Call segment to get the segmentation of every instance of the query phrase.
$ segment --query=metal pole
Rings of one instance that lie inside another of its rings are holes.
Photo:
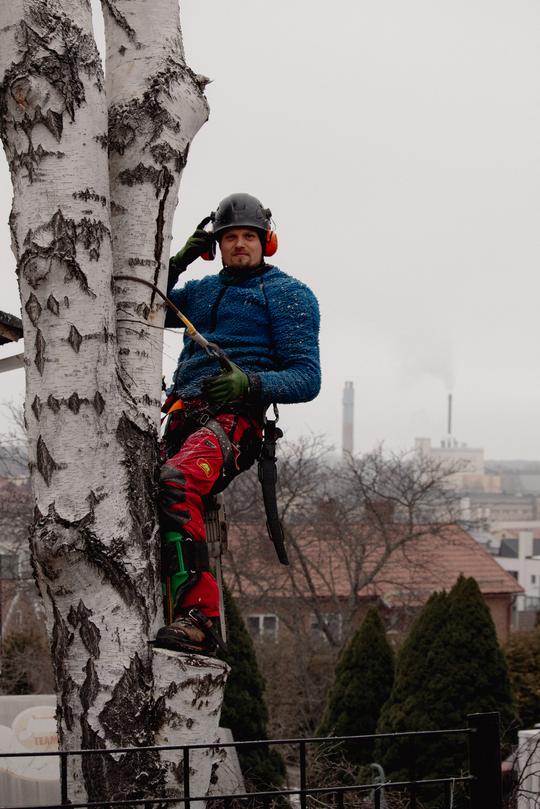
[[[307,783],[306,774],[306,744],[305,740],[301,740],[299,745],[300,763],[300,803],[301,809],[306,809],[307,803],[307,799],[305,791]]]
[[[189,748],[185,747],[183,750],[183,770],[184,792],[184,809],[190,809],[190,771],[189,752]]]
[[[410,755],[409,778],[411,784],[409,787],[410,805],[410,809],[417,809],[417,788],[416,784],[417,774],[417,764],[416,757],[417,759],[416,736],[412,735],[410,745]]]
[[[62,805],[68,804],[67,783],[67,766],[68,756],[67,752],[60,752],[60,764],[61,786],[61,801]]]
[[[472,778],[470,790],[470,809],[502,809],[502,784],[500,738],[499,713],[472,714],[468,716],[468,725],[471,730],[469,737],[469,767]]]

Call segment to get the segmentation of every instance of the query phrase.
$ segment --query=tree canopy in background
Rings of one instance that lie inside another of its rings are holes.
[[[520,727],[524,729],[532,729],[536,723],[540,722],[540,627],[535,627],[532,631],[514,633],[510,638],[505,649]]]
[[[492,618],[474,578],[460,578],[450,592],[434,594],[427,603],[415,623],[398,656],[394,686],[389,700],[383,709],[377,729],[378,733],[438,729],[461,728],[466,726],[468,714],[495,711],[500,713],[502,734],[513,733],[515,718],[510,681],[506,662],[498,643]],[[387,775],[393,779],[408,778],[414,765],[418,777],[427,778],[453,774],[466,767],[466,737],[441,735],[423,740],[415,739],[414,762],[411,742],[405,738],[378,741],[376,750],[377,760],[383,764]]]
[[[254,645],[241,616],[228,589],[224,587],[224,596],[228,654],[222,656],[231,667],[225,690],[223,707],[221,717],[221,725],[231,729],[235,741],[262,740],[268,738],[267,733],[268,712],[264,699],[265,682],[258,668]],[[275,747],[270,746],[265,748],[249,749],[239,748],[239,759],[244,777],[258,790],[279,786],[284,782],[285,768],[282,758]]]
[[[343,651],[337,663],[334,683],[329,692],[325,709],[318,731],[318,735],[367,735],[375,733],[380,711],[390,695],[394,678],[394,655],[386,636],[384,626],[377,610],[373,607],[368,612],[359,628]],[[369,764],[373,759],[374,741],[350,742],[339,748],[349,762],[356,764]]]

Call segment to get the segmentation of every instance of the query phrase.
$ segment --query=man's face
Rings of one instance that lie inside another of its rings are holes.
[[[224,266],[226,266],[237,269],[248,269],[259,266],[262,262],[263,252],[261,242],[256,229],[250,228],[239,227],[227,229],[222,236],[219,243]]]

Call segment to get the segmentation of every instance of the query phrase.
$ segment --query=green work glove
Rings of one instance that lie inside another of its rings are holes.
[[[185,244],[183,248],[170,258],[169,265],[169,270],[168,289],[170,290],[175,284],[180,274],[186,270],[189,265],[205,252],[209,252],[212,248],[214,238],[211,232],[204,230],[201,223]]]
[[[231,366],[230,370],[224,370],[218,375],[204,380],[203,387],[204,396],[210,401],[217,404],[221,404],[240,399],[249,392],[249,380],[247,374],[242,371],[237,365],[229,361]]]

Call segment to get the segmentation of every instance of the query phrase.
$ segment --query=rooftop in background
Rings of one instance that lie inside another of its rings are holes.
[[[21,319],[6,312],[0,311],[0,345],[20,340],[23,336],[23,329]]]
[[[388,606],[421,606],[434,591],[449,590],[461,575],[475,578],[484,597],[522,593],[523,589],[511,574],[501,568],[494,558],[467,531],[456,525],[442,527],[425,525],[413,527],[416,537],[395,550],[371,583],[358,591],[359,596],[378,596]],[[300,546],[318,597],[331,597],[346,598],[350,596],[352,571],[351,557],[355,556],[354,545],[365,537],[362,547],[363,569],[368,574],[379,565],[382,552],[381,541],[367,534],[365,526],[359,524],[356,531],[352,531],[349,543],[333,539],[323,532],[320,537],[310,530],[295,538],[296,543]],[[275,565],[272,569],[272,578],[268,580],[268,537],[254,525],[231,526],[229,533],[229,544],[238,564],[243,550],[250,556],[237,565],[237,584],[243,596],[259,596],[263,588],[267,597],[294,597],[298,592],[308,596],[308,589],[300,576],[292,580],[288,570]],[[399,533],[407,529],[403,526],[395,523],[394,530]]]

